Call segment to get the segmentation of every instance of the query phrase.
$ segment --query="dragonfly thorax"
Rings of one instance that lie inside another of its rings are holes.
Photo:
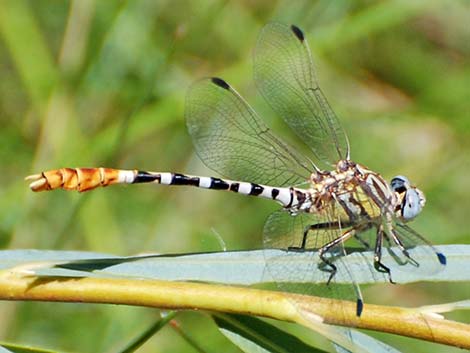
[[[349,160],[342,160],[337,163],[335,170],[329,171],[316,171],[310,175],[310,187],[306,190],[293,188],[293,201],[287,208],[292,215],[301,212],[315,213],[332,212],[351,222],[364,221],[380,224],[383,219],[391,220],[393,216],[404,222],[414,219],[421,211],[425,203],[424,194],[410,183],[406,177],[400,176],[393,178],[390,184],[379,174],[362,165]]]
[[[310,178],[310,186],[304,198],[297,203],[292,205],[295,211],[303,211],[311,213],[333,212],[341,218],[354,222],[361,220],[366,220],[369,222],[380,221],[383,215],[388,213],[391,217],[394,211],[399,199],[388,183],[378,174],[359,164],[349,160],[342,160],[337,163],[335,170],[331,171],[317,171],[313,173]]]

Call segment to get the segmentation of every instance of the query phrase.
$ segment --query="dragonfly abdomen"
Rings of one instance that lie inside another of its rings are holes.
[[[165,172],[154,172],[134,170],[124,170],[108,168],[62,168],[60,169],[48,171],[26,177],[26,180],[31,181],[30,188],[35,192],[59,189],[70,190],[76,190],[80,192],[88,191],[100,187],[104,187],[114,184],[126,184],[149,183],[180,186],[192,186],[205,189],[222,190],[274,200],[288,209],[303,204],[305,200],[309,198],[309,194],[293,188],[281,187],[275,187],[247,182],[235,181],[213,177],[195,176],[177,173]]]
[[[287,207],[291,202],[293,190],[286,188],[279,188],[247,182],[235,181],[213,177],[197,176],[175,173],[157,173],[142,171],[138,171],[133,183],[141,183],[154,182],[166,185],[182,185],[193,186],[204,189],[223,190],[230,191],[246,195],[255,196],[275,200]]]

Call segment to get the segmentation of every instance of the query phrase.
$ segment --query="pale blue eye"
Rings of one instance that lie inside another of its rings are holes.
[[[400,209],[401,218],[405,221],[411,220],[417,216],[421,212],[424,205],[424,196],[415,188],[411,186],[409,180],[405,177],[400,175],[392,178],[390,185],[392,190],[401,196],[400,199],[401,200]]]
[[[392,179],[390,184],[393,191],[398,191],[403,188],[408,189],[409,185],[409,181],[406,177],[399,175],[401,176],[397,176]]]
[[[416,189],[411,188],[406,191],[402,206],[402,215],[405,220],[409,220],[414,218],[420,213],[422,209],[421,198]]]

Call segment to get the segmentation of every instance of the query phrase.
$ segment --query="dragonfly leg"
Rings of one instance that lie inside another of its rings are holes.
[[[310,226],[306,227],[303,233],[301,245],[300,247],[298,246],[290,246],[288,247],[288,251],[301,252],[306,250],[306,242],[308,234],[309,231],[313,229],[311,224]]]
[[[314,224],[307,226],[304,230],[302,239],[301,246],[290,246],[288,247],[288,251],[299,251],[297,252],[305,251],[306,249],[308,233],[311,231],[313,231],[321,229],[323,230],[328,229],[339,229],[341,226],[339,222],[326,222],[324,223],[320,223]]]
[[[337,266],[332,263],[325,255],[326,251],[327,252],[335,246],[346,241],[347,240],[356,233],[356,230],[353,228],[344,233],[339,237],[328,243],[320,248],[318,251],[320,259],[327,265],[330,267],[330,275],[327,282],[327,286],[330,283],[337,271]]]
[[[302,239],[301,246],[290,246],[288,247],[288,251],[294,251],[301,252],[306,250],[306,243],[308,235],[308,232],[311,230],[318,229],[314,227],[318,225],[316,223],[315,225],[311,225],[306,227],[303,233]]]
[[[389,276],[388,277],[390,283],[395,284],[395,283],[392,279],[391,272],[389,268],[381,262],[382,256],[382,248],[384,233],[381,227],[380,228],[377,233],[375,246],[374,257],[374,268],[379,272],[385,273]],[[387,241],[389,241],[388,237],[387,236]]]
[[[391,234],[392,238],[395,243],[399,248],[402,252],[403,254],[413,266],[419,267],[419,263],[411,257],[409,253],[402,242],[399,238],[395,231],[392,228],[391,230]]]

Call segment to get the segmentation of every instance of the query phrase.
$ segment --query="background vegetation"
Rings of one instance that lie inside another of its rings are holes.
[[[254,90],[250,54],[261,26],[271,20],[296,24],[305,30],[315,58],[320,83],[349,135],[354,159],[382,173],[387,179],[402,173],[424,189],[429,203],[413,226],[436,244],[468,243],[470,152],[470,28],[469,3],[464,1],[215,1],[142,1],[46,1],[1,1],[0,7],[0,243],[3,248],[24,248],[90,250],[123,255],[150,252],[168,253],[261,248],[263,221],[276,206],[268,202],[229,194],[182,188],[143,186],[115,187],[82,194],[60,192],[32,194],[22,180],[27,174],[67,166],[107,166],[212,175],[196,157],[183,121],[185,89],[199,77],[218,75],[233,84],[277,131],[286,130]],[[0,340],[79,352],[112,352],[125,345],[152,324],[159,315],[155,310],[114,306],[0,302]],[[195,347],[180,335],[182,330],[207,352],[238,352],[203,313],[183,313],[141,348],[141,352],[195,352]],[[414,306],[468,299],[469,285],[418,285],[372,286],[365,291],[366,302]],[[431,344],[385,335],[383,340],[408,351],[429,351]],[[441,346],[439,351],[454,351]]]

